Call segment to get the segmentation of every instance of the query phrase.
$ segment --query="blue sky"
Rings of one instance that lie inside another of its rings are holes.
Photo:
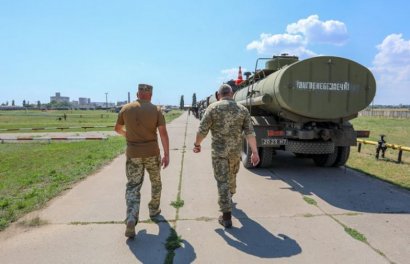
[[[185,103],[191,103],[194,92],[198,100],[214,92],[222,82],[236,77],[238,65],[246,70],[253,70],[257,57],[268,57],[285,52],[305,58],[320,55],[331,55],[349,58],[371,69],[377,80],[377,91],[374,104],[410,104],[410,48],[409,1],[319,0],[279,1],[273,0],[253,1],[201,1],[138,1],[134,0],[102,1],[0,0],[0,103],[15,101],[18,106],[24,101],[48,103],[51,96],[58,92],[74,101],[81,97],[87,97],[96,102],[105,102],[105,93],[108,92],[108,101],[113,102],[126,100],[128,91],[134,98],[137,83],[148,83],[154,86],[153,103],[179,105],[180,96],[184,95]]]

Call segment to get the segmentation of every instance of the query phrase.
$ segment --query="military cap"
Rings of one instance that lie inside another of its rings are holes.
[[[152,85],[144,84],[138,84],[138,91],[147,92],[151,92],[152,94],[153,87]]]

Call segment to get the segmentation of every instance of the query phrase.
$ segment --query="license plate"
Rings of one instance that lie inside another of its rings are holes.
[[[261,140],[261,144],[262,146],[279,145],[286,145],[287,143],[287,139],[281,138],[262,138]]]

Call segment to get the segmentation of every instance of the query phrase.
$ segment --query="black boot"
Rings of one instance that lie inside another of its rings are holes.
[[[232,227],[231,212],[224,212],[223,215],[220,216],[218,220],[219,223],[226,228],[230,228]]]
[[[130,238],[134,238],[135,236],[135,226],[136,226],[138,222],[138,218],[134,218],[136,219],[128,219],[126,222],[126,227],[125,236]]]

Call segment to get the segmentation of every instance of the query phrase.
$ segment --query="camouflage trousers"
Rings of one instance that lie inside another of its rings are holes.
[[[162,186],[160,172],[161,160],[160,156],[152,156],[154,157],[140,158],[127,158],[126,163],[126,174],[128,181],[126,185],[126,191],[125,196],[127,208],[126,215],[127,219],[138,219],[139,215],[141,194],[140,193],[144,178],[144,171],[147,170],[151,183],[151,200],[148,205],[149,209],[151,215],[155,214],[159,209]]]
[[[231,195],[236,193],[236,175],[239,171],[240,157],[229,157],[225,158],[219,157],[212,157],[212,161],[214,172],[214,176],[217,182],[218,192],[218,202],[221,212],[231,212],[232,206]]]

